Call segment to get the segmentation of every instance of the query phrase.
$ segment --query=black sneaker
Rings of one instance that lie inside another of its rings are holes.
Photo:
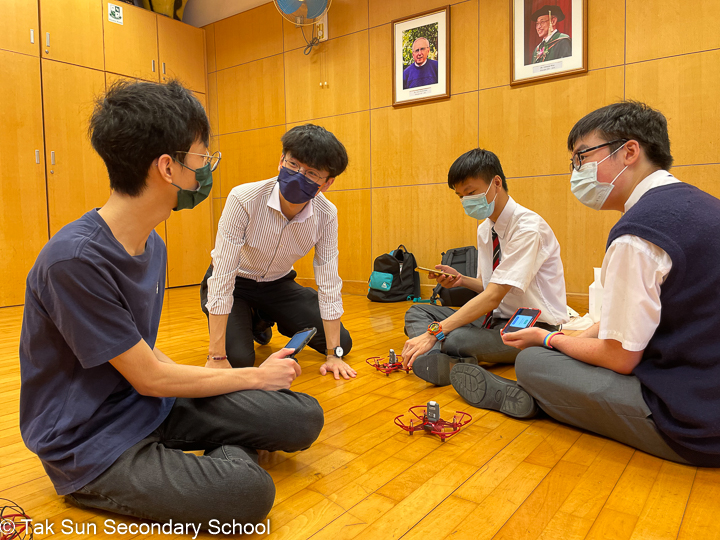
[[[513,380],[506,379],[490,372],[477,365],[459,364],[451,370],[450,377],[452,385],[459,395],[472,405],[479,408],[495,410],[516,418],[531,418],[537,414],[537,406],[533,397],[529,394]]]
[[[270,341],[272,337],[272,325],[270,325],[265,321],[261,319],[258,323],[254,325],[253,330],[253,337],[254,341],[260,345],[267,345]]]
[[[438,386],[447,386],[451,384],[450,375],[451,370],[456,364],[463,363],[472,363],[477,364],[477,360],[473,357],[461,358],[452,357],[446,354],[439,352],[431,352],[417,358],[412,366],[412,371],[420,378]]]

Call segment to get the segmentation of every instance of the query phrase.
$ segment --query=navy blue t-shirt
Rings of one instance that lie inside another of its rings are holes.
[[[21,369],[20,427],[25,445],[39,456],[59,495],[76,491],[100,475],[126,450],[153,432],[169,414],[175,398],[142,397],[109,362],[144,339],[152,349],[155,344],[163,301],[166,263],[165,245],[154,230],[148,238],[144,253],[132,257],[115,238],[105,222],[94,209],[61,229],[43,248],[28,276],[19,354]]]

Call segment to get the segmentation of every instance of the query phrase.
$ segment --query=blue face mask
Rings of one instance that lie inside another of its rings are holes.
[[[495,201],[497,194],[493,200],[488,204],[486,196],[492,185],[491,183],[486,192],[481,194],[464,196],[461,200],[462,204],[467,215],[478,220],[484,220],[493,214]]]
[[[317,194],[320,186],[299,172],[294,172],[284,167],[282,167],[279,173],[278,178],[279,188],[282,195],[289,203],[296,204],[302,204],[307,202],[314,198]]]

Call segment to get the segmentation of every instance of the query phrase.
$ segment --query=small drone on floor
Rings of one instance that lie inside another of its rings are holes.
[[[411,419],[408,427],[400,420],[404,415],[397,416],[394,420],[395,424],[412,435],[414,431],[422,430],[438,436],[442,442],[459,432],[461,428],[469,423],[472,419],[471,415],[460,411],[456,411],[458,416],[453,416],[451,423],[440,418],[440,408],[437,402],[433,401],[429,401],[426,406],[419,405],[411,407],[408,412],[413,414],[419,422],[416,424],[414,419]],[[422,408],[422,415],[415,411]]]
[[[402,356],[396,354],[394,350],[390,349],[386,364],[383,362],[384,358],[378,357],[367,358],[366,363],[381,372],[389,376],[390,373],[403,370],[407,373],[409,373],[411,369],[410,367],[403,367],[402,360]]]

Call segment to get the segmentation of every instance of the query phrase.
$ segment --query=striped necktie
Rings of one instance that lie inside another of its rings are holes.
[[[493,226],[491,229],[492,234],[493,256],[493,273],[499,264],[501,252],[500,247],[498,236]],[[487,313],[483,322],[483,328],[490,328],[493,319],[492,311]]]

